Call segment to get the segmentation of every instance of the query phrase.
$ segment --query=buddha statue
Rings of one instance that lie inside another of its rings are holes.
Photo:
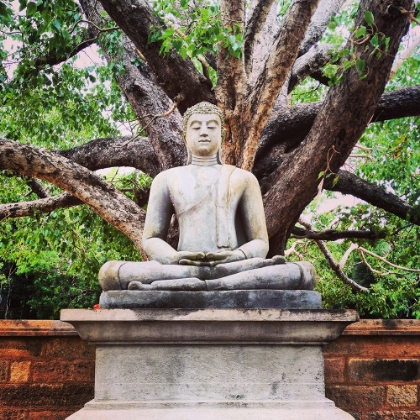
[[[283,290],[312,290],[315,283],[315,273],[312,265],[307,262],[286,263],[284,257],[278,256],[267,259],[269,244],[261,193],[258,181],[252,173],[221,162],[221,146],[225,136],[224,115],[218,107],[205,101],[187,109],[183,119],[182,133],[188,152],[187,165],[166,170],[157,175],[152,183],[143,236],[143,247],[150,261],[138,262],[110,261],[103,265],[98,276],[103,290],[180,290],[184,291],[272,289]],[[173,214],[177,218],[179,225],[179,242],[176,250],[165,241]]]

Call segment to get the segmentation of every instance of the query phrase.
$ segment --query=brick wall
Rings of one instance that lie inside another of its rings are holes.
[[[349,412],[358,420],[420,420],[420,320],[363,320],[349,326],[338,340],[326,346],[324,355],[325,367],[326,394],[328,398],[334,400],[337,406]]]
[[[325,347],[325,376],[327,397],[335,401],[336,405],[352,414],[358,420],[420,420],[420,321],[412,320],[383,321],[379,320],[364,320],[348,327],[340,338]],[[61,420],[82,407],[84,403],[93,398],[94,380],[94,348],[81,340],[73,328],[68,324],[57,321],[0,321],[0,420]]]
[[[0,420],[62,420],[79,409],[89,400],[93,398],[94,384],[94,369],[95,349],[79,338],[72,326],[58,321],[0,321]]]

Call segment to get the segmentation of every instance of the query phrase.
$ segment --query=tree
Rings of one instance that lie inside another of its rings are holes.
[[[189,106],[204,100],[217,104],[225,111],[227,135],[223,151],[226,162],[254,172],[262,188],[270,241],[270,255],[284,253],[291,234],[316,239],[356,238],[372,240],[384,238],[381,219],[367,230],[354,230],[318,232],[296,226],[303,211],[322,190],[337,191],[358,197],[412,226],[420,226],[418,168],[407,172],[415,183],[411,191],[401,191],[408,181],[395,180],[394,193],[386,191],[386,182],[365,170],[358,173],[345,168],[355,147],[369,147],[368,127],[420,115],[420,88],[417,79],[392,85],[390,79],[393,63],[407,31],[417,23],[414,0],[360,0],[344,12],[345,0],[298,0],[277,2],[273,0],[235,1],[192,0],[188,1],[81,0],[19,1],[21,13],[13,12],[10,1],[0,2],[0,22],[3,41],[15,39],[17,51],[2,50],[3,66],[0,70],[3,137],[0,141],[0,168],[7,177],[20,177],[39,198],[32,201],[10,196],[0,208],[2,220],[52,213],[55,209],[86,204],[98,215],[129,238],[142,256],[141,239],[145,210],[110,181],[94,173],[96,169],[128,165],[153,177],[161,171],[183,163],[186,155],[180,132],[182,114]],[[75,69],[69,64],[74,56],[91,44],[97,44],[107,64],[93,69]],[[112,122],[132,118],[138,125],[131,136],[120,137]],[[341,279],[357,289],[364,289],[345,274],[331,255],[327,260]],[[36,179],[58,186],[48,194]],[[12,75],[6,66],[15,60],[16,69]],[[43,127],[33,122],[44,112]],[[18,128],[11,109],[24,124]],[[51,140],[38,149],[42,136]],[[406,150],[408,144],[401,141],[395,147]],[[119,100],[117,86],[121,89],[126,102]],[[333,32],[333,25],[342,30],[343,37]],[[418,162],[418,152],[410,163]]]

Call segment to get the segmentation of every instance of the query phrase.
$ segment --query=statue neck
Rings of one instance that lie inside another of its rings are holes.
[[[191,165],[202,166],[213,166],[218,164],[217,158],[217,154],[210,156],[196,156],[192,155],[191,160]]]

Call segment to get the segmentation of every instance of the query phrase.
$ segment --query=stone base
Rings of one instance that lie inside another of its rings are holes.
[[[125,291],[110,291],[102,293],[100,299],[100,308],[107,309],[166,308],[233,308],[254,309],[258,308],[265,309],[271,308],[286,309],[322,309],[322,303],[321,296],[318,292],[300,290],[294,291],[272,290],[246,290],[224,291],[134,291],[123,290]]]
[[[313,402],[302,404],[298,402],[291,402],[283,404],[274,404],[270,402],[264,402],[259,404],[241,403],[233,402],[229,404],[210,404],[202,403],[199,407],[189,404],[162,403],[163,407],[151,406],[140,407],[129,403],[103,404],[92,401],[86,404],[85,408],[70,416],[66,420],[185,420],[310,420],[355,420],[351,415],[335,407],[333,401],[326,401],[325,403]]]
[[[62,310],[61,320],[73,324],[81,337],[96,345],[95,399],[68,419],[73,420],[143,420],[208,420],[212,419],[235,420],[317,420],[351,420],[351,416],[335,407],[334,403],[325,397],[322,344],[337,338],[346,325],[359,319],[354,311],[293,310],[263,309],[137,309],[103,309],[97,310]]]

